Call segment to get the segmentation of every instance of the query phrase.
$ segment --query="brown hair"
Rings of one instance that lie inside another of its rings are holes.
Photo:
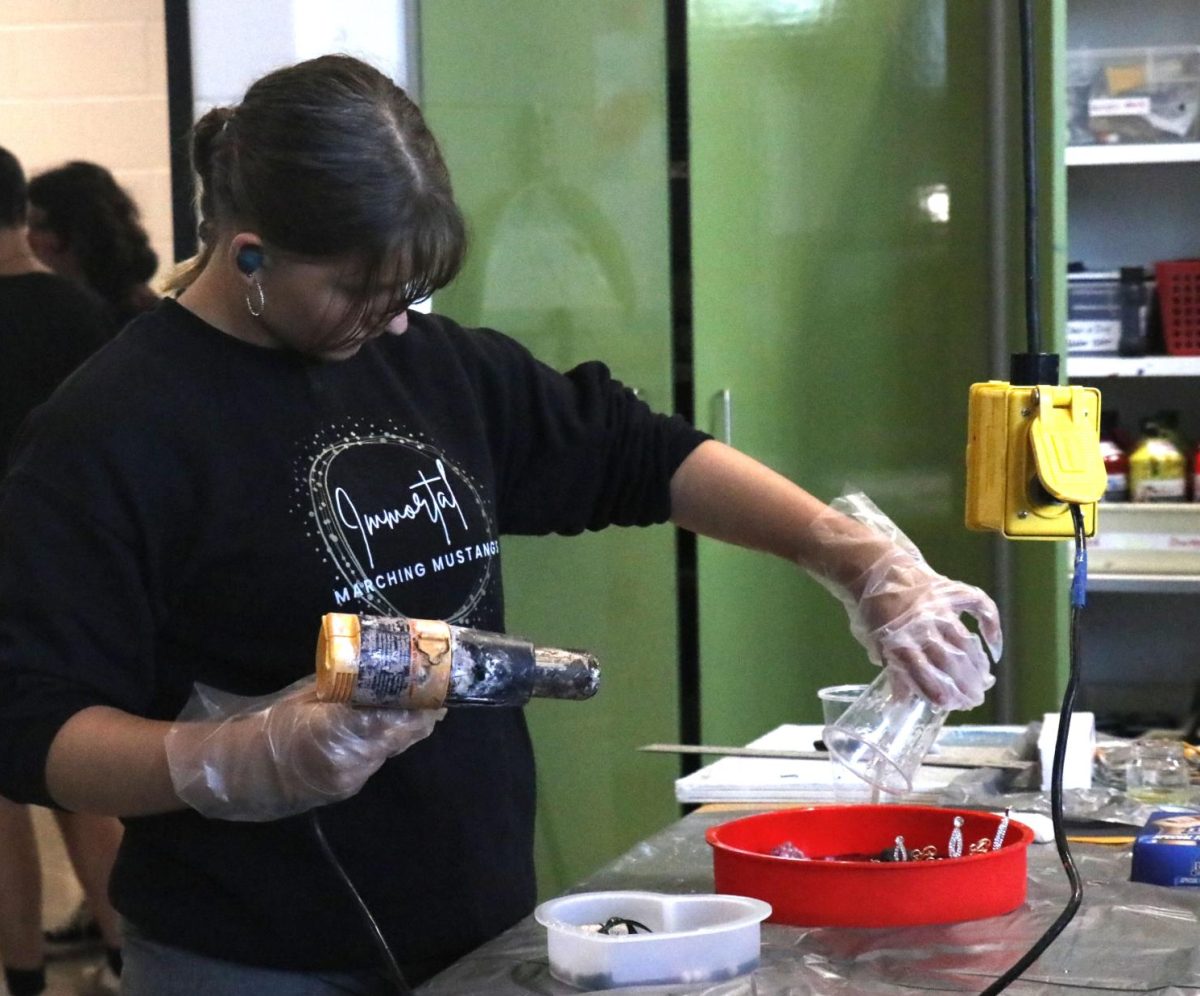
[[[141,223],[139,209],[127,191],[119,185],[109,170],[95,163],[84,161],[73,161],[35,175],[28,185],[29,202],[41,212],[38,226],[54,233],[64,246],[73,251],[87,284],[104,298],[119,326],[145,308],[137,303],[146,297],[145,285],[156,273],[158,258]]]
[[[26,178],[19,162],[15,156],[5,148],[0,147],[0,228],[9,228],[23,225],[26,220],[27,192]]]
[[[349,56],[327,55],[272,72],[252,84],[239,106],[211,109],[195,123],[192,136],[192,162],[197,178],[200,254],[180,266],[168,281],[168,290],[180,291],[190,285],[212,256],[215,235],[234,226],[255,230],[271,247],[317,258],[359,252],[367,262],[363,289],[364,303],[381,288],[390,287],[397,310],[447,284],[459,270],[465,253],[465,228],[441,154],[417,107],[398,86],[373,67]]]

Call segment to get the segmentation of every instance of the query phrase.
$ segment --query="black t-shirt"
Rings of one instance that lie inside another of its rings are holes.
[[[100,301],[64,278],[48,273],[34,272],[20,275],[0,276],[0,468],[6,460],[14,437],[21,422],[34,407],[46,400],[63,379],[116,331]]]
[[[311,672],[320,616],[336,610],[442,619],[483,629],[504,629],[498,538],[503,533],[572,533],[613,524],[649,524],[669,517],[669,477],[703,436],[676,418],[656,415],[593,362],[560,376],[503,335],[413,313],[407,333],[371,341],[352,359],[331,364],[244,343],[216,330],[173,301],[164,301],[95,356],[30,420],[0,497],[0,795],[45,803],[44,765],[49,744],[62,723],[81,708],[100,703],[152,718],[174,718],[195,681],[245,695],[271,692]],[[325,833],[403,964],[455,958],[509,926],[533,908],[533,760],[522,711],[513,709],[452,710],[429,738],[385,764],[356,797],[320,810]],[[150,938],[236,962],[295,969],[355,969],[378,964],[358,912],[320,851],[307,815],[261,824],[207,820],[191,810],[130,820],[111,886],[117,908]]]

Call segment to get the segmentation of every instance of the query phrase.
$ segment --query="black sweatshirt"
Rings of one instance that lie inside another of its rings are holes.
[[[46,400],[63,379],[81,362],[111,337],[115,331],[99,299],[67,279],[50,273],[32,272],[18,275],[0,276],[0,467],[4,465],[13,438],[21,422],[34,407]]]
[[[48,804],[43,770],[52,737],[74,712],[99,703],[158,720],[176,717],[195,681],[245,695],[269,693],[311,672],[320,617],[336,610],[435,618],[489,630],[504,629],[498,537],[661,522],[669,516],[669,477],[703,436],[678,419],[655,415],[594,362],[560,376],[502,334],[413,313],[407,333],[375,339],[346,362],[322,362],[244,343],[213,328],[173,301],[164,301],[94,356],[29,422],[0,498],[0,795]],[[356,797],[319,811],[325,833],[403,964],[456,958],[511,925],[533,908],[533,760],[522,711],[512,709],[452,710],[429,738],[385,764]],[[240,963],[300,970],[368,969],[378,963],[357,910],[319,850],[308,815],[262,824],[209,820],[191,810],[130,820],[111,886],[116,907],[151,939]]]

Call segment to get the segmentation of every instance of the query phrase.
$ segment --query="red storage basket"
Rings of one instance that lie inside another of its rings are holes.
[[[1190,259],[1158,262],[1155,268],[1166,353],[1172,355],[1200,355],[1200,260]]]
[[[1024,904],[1027,887],[1027,848],[1034,838],[1033,830],[1013,819],[1000,850],[952,859],[902,862],[822,861],[822,856],[851,853],[875,853],[892,847],[896,836],[901,834],[909,848],[933,844],[944,855],[955,815],[964,817],[963,840],[968,844],[994,836],[1001,817],[986,812],[905,805],[816,806],[761,814],[735,820],[710,828],[705,836],[713,851],[716,891],[760,899],[772,904],[771,922],[800,926],[884,927],[950,923],[1005,914]],[[771,855],[771,849],[788,840],[813,859],[795,859]]]

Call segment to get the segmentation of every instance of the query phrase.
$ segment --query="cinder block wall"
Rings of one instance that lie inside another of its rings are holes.
[[[165,35],[162,0],[0,0],[0,143],[20,158],[29,175],[72,159],[89,159],[110,169],[136,200],[160,262],[160,276],[170,268],[172,253]]]

